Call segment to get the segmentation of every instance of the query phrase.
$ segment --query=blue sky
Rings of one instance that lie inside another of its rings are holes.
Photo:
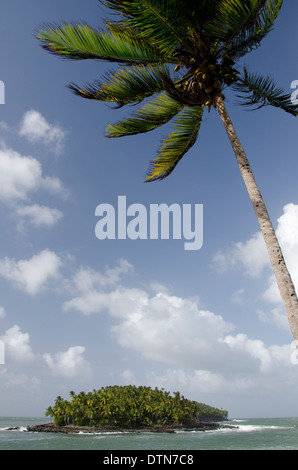
[[[70,390],[86,391],[108,385],[131,383],[162,387],[170,391],[178,390],[189,398],[227,409],[231,417],[268,416],[297,416],[298,370],[294,360],[292,338],[272,274],[255,215],[219,116],[213,111],[205,117],[197,143],[169,177],[161,183],[144,183],[147,168],[167,130],[163,128],[151,134],[117,140],[104,138],[104,126],[129,114],[129,109],[114,110],[110,105],[79,99],[65,87],[71,81],[82,85],[100,77],[112,66],[101,62],[67,62],[44,53],[33,34],[44,22],[84,21],[98,28],[107,14],[96,0],[85,2],[64,0],[15,2],[2,0],[0,24],[1,79],[5,85],[5,104],[0,106],[0,206],[1,228],[0,261],[0,339],[5,347],[5,364],[0,365],[0,416],[41,416],[58,394],[66,398]],[[226,104],[251,164],[285,254],[294,282],[298,283],[298,261],[297,122],[293,117],[273,108],[250,112],[240,107],[232,94],[227,94]],[[150,204],[204,204],[204,244],[199,251],[184,251],[184,240],[98,240],[95,235],[95,208],[106,202],[116,208],[119,194],[126,196],[128,205],[139,202],[149,210]],[[263,42],[261,48],[246,57],[245,62],[249,69],[273,76],[277,84],[290,93],[292,82],[298,78],[296,18],[298,13],[298,3],[291,1],[285,4],[273,32]]]

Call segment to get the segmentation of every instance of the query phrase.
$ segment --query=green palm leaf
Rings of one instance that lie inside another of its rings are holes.
[[[233,88],[242,94],[237,96],[242,98],[242,104],[246,106],[254,106],[258,109],[269,105],[280,108],[296,117],[298,113],[298,106],[292,103],[290,94],[286,94],[281,88],[277,87],[270,77],[263,77],[257,74],[250,74],[246,68],[244,68],[244,76],[239,78],[238,82],[233,85]]]
[[[151,167],[148,172],[146,180],[147,182],[152,181],[161,180],[168,176],[174,169],[178,163],[189,149],[195,144],[199,131],[201,125],[204,108],[204,106],[187,107],[187,105],[177,116],[173,125],[173,131],[163,142],[158,155],[151,163]]]
[[[175,7],[178,2],[175,0],[170,1],[166,0],[131,0],[127,1],[117,0],[107,0],[102,2],[110,8],[118,11],[125,19],[122,23],[126,26],[130,27],[137,31],[141,32],[143,36],[159,44],[163,52],[167,54],[172,54],[176,48],[182,44],[187,47],[188,43],[187,35],[188,31],[188,25],[183,20],[183,16],[179,15],[179,10]]]
[[[216,17],[207,23],[205,27],[205,31],[208,35],[221,43],[221,45],[218,50],[218,56],[229,53],[230,57],[238,58],[255,48],[259,46],[260,42],[271,30],[282,6],[283,0],[221,0],[218,6]]]
[[[170,121],[183,107],[183,105],[172,99],[165,93],[161,93],[155,98],[147,103],[136,113],[132,117],[114,124],[109,124],[106,129],[106,137],[119,137],[148,132]]]
[[[161,74],[168,73],[166,67],[142,66],[130,66],[119,70],[115,73],[106,74],[105,77],[106,82],[104,83],[97,81],[82,88],[74,84],[69,86],[74,93],[88,99],[111,102],[116,102],[121,106],[130,103],[138,102],[147,97],[159,92],[163,89],[163,80]]]
[[[256,5],[260,3],[262,7],[253,9],[247,20],[239,31],[238,31],[222,45],[219,52],[226,54],[235,59],[238,59],[246,54],[259,47],[261,42],[269,33],[272,29],[282,6],[283,0],[263,0],[262,2],[256,2]]]
[[[217,13],[214,19],[208,22],[205,27],[205,31],[209,36],[225,42],[231,40],[244,31],[248,31],[257,23],[258,23],[264,12],[268,11],[268,5],[270,2],[273,9],[273,4],[279,4],[282,0],[221,0],[217,8]]]
[[[221,0],[218,6],[216,16],[205,25],[205,32],[211,37],[217,38],[217,40],[226,41],[238,34],[243,28],[247,28],[251,23],[251,18],[253,14],[255,1],[253,0]]]
[[[181,15],[186,18],[193,27],[197,26],[201,29],[203,29],[205,24],[209,22],[216,17],[221,0],[200,0],[202,1],[194,0],[187,0],[187,3],[183,0],[177,0],[176,7],[179,11]]]
[[[116,33],[112,34],[104,31],[100,32],[95,30],[86,24],[82,25],[74,25],[66,24],[64,25],[48,26],[47,29],[40,30],[37,37],[42,43],[43,48],[56,55],[60,55],[65,58],[77,60],[92,59],[97,59],[106,60],[110,62],[118,62],[134,64],[141,63],[159,63],[165,59],[165,55],[157,47],[144,42],[131,39],[129,42]]]

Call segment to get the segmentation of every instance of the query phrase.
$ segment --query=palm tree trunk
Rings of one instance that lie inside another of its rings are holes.
[[[281,248],[278,241],[267,210],[259,189],[255,181],[249,162],[235,130],[224,103],[222,95],[216,98],[216,107],[226,130],[229,139],[235,154],[240,170],[242,176],[252,203],[265,241],[272,266],[275,274],[276,281],[287,313],[289,324],[298,350],[298,301],[294,285],[284,259]]]

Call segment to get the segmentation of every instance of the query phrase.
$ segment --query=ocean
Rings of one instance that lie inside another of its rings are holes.
[[[69,434],[41,433],[27,432],[27,426],[38,424],[43,424],[47,422],[45,418],[0,418],[0,450],[87,450],[110,451],[155,451],[181,451],[186,450],[191,463],[191,451],[206,450],[298,450],[298,418],[233,419],[224,423],[237,426],[237,429],[223,429],[210,431],[178,432],[174,434],[160,433],[142,433],[138,434],[126,433]],[[19,428],[12,430],[7,428]]]

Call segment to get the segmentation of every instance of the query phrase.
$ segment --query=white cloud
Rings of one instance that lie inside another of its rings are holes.
[[[112,334],[120,345],[133,349],[150,359],[194,367],[216,367],[219,356],[228,352],[228,348],[221,342],[225,335],[233,330],[234,326],[224,321],[221,316],[199,308],[195,300],[171,296],[164,292],[151,295],[145,290],[137,288],[127,288],[115,283],[119,278],[119,272],[127,274],[131,271],[130,265],[122,260],[120,266],[107,270],[105,274],[97,273],[86,268],[79,270],[74,277],[74,284],[77,295],[70,300],[64,303],[64,310],[76,310],[86,315],[93,313],[108,313],[116,322],[112,327]]]
[[[56,153],[60,153],[63,149],[64,142],[65,136],[65,131],[61,127],[57,125],[53,125],[49,124],[43,116],[38,111],[34,110],[30,110],[25,113],[22,119],[19,132],[19,135],[26,138],[31,142],[36,143],[40,142],[46,145],[53,151]]]
[[[54,176],[44,175],[41,163],[35,158],[31,156],[26,156],[8,147],[1,140],[0,145],[0,202],[8,205],[11,211],[12,215],[18,217],[18,222],[17,229],[23,230],[25,222],[37,226],[52,227],[62,216],[61,211],[37,204],[31,203],[32,196],[35,196],[38,191],[44,191],[47,193],[61,197],[65,199],[69,196],[69,192],[64,186],[59,178]],[[60,148],[64,132],[55,126],[50,126],[38,112],[34,111],[29,111],[23,117],[20,133],[32,140],[41,140]],[[4,123],[0,123],[0,128],[16,133],[16,129],[11,129]],[[26,202],[26,206],[22,205]]]
[[[0,150],[0,199],[5,202],[27,199],[28,193],[35,190],[40,186],[42,179],[42,174],[41,165],[35,158],[23,156],[14,150],[3,147]]]
[[[297,365],[290,364],[290,356],[296,353],[291,345],[265,347],[262,342],[249,340],[245,335],[230,339],[230,348],[236,362],[237,355],[240,367],[238,372],[228,373],[225,369],[221,370],[222,362],[219,358],[217,371],[176,367],[167,369],[164,373],[152,372],[147,375],[146,382],[150,385],[161,387],[173,392],[179,390],[185,397],[214,406],[228,410],[235,417],[252,416],[274,416],[279,413],[291,413],[291,409],[295,409],[297,393]],[[246,368],[241,371],[244,356],[255,355],[255,367],[248,373]],[[287,394],[287,401],[283,399]]]
[[[152,292],[156,294],[161,292],[166,294],[170,292],[169,291],[168,288],[164,285],[158,282],[152,282],[149,286],[152,291]]]
[[[191,398],[201,401],[201,398],[198,400],[197,397],[203,397],[202,394],[208,394],[226,392],[235,392],[235,386],[231,379],[226,380],[224,376],[219,373],[215,373],[205,370],[196,370],[192,371],[176,368],[174,369],[168,369],[164,375],[159,375],[152,371],[148,376],[147,380],[151,383],[160,388],[164,388],[173,392],[178,390],[183,393],[186,398]],[[206,403],[211,404],[210,399]]]
[[[9,128],[8,124],[3,121],[0,121],[0,129],[6,131],[10,130],[9,129]]]
[[[220,315],[199,308],[197,301],[170,295],[165,292],[161,292],[151,295],[146,290],[135,288],[126,288],[121,285],[108,285],[100,273],[91,272],[92,276],[86,269],[78,272],[74,277],[78,295],[64,304],[64,310],[74,309],[84,314],[99,313],[107,312],[115,321],[111,328],[112,335],[121,346],[132,349],[148,359],[170,364],[182,368],[190,368],[196,370],[207,370],[213,373],[219,372],[219,368],[227,372],[241,373],[255,371],[264,367],[264,360],[259,342],[247,342],[239,345],[241,360],[239,362],[239,351],[235,352],[233,337],[228,335],[233,331],[234,325],[225,321]],[[259,355],[255,353],[253,346],[261,351]]]
[[[111,328],[113,335],[120,345],[135,350],[146,358],[164,363],[186,370],[193,370],[211,380],[211,385],[222,383],[225,376],[234,375],[238,380],[265,374],[275,374],[277,368],[281,366],[280,359],[276,358],[279,346],[268,347],[261,341],[257,339],[250,339],[245,335],[241,334],[231,335],[234,325],[225,321],[220,315],[200,309],[195,301],[166,295],[161,293],[151,298],[143,291],[143,301],[137,304],[133,302],[125,312],[121,311],[120,297],[116,305],[112,305],[115,295],[110,297],[109,309],[110,315],[118,319],[118,323]],[[282,366],[293,367],[290,360],[290,346],[286,347],[282,356]],[[131,292],[127,290],[125,294],[129,296]],[[124,297],[124,306],[128,302]]]
[[[261,232],[258,232],[245,242],[237,242],[229,249],[216,253],[213,259],[213,266],[219,271],[223,271],[231,268],[240,267],[246,271],[251,277],[258,277],[262,274],[265,267],[271,266],[266,247]],[[282,216],[277,219],[277,224],[276,234],[281,247],[288,267],[294,282],[298,285],[298,205],[291,203],[284,206]],[[273,290],[278,287],[274,287],[275,279],[271,276],[269,279],[269,289],[266,295],[269,300],[270,296],[275,303],[278,297],[280,301],[279,293]]]
[[[277,307],[273,309],[268,313],[265,313],[265,312],[261,310],[257,312],[258,318],[264,323],[266,323],[273,324],[279,328],[284,330],[287,331],[289,330],[289,325],[287,317],[282,309],[281,309]]]
[[[151,298],[145,291],[133,289],[119,290],[116,295],[115,291],[111,294],[107,306],[111,316],[118,319],[118,323],[111,328],[113,335],[122,346],[136,350],[147,358],[184,367],[213,369],[217,367],[218,357],[225,354],[224,348],[219,340],[234,328],[232,324],[225,322],[221,316],[208,311],[199,309],[195,301],[181,298],[160,293]]]
[[[42,179],[41,183],[41,187],[47,191],[55,195],[62,196],[60,197],[66,198],[70,195],[69,194],[68,190],[64,187],[62,182],[61,181],[58,177],[51,177],[47,176]]]
[[[68,378],[73,378],[77,376],[88,376],[91,370],[89,364],[84,357],[85,347],[79,346],[71,347],[66,351],[57,353],[53,356],[50,354],[43,354],[44,359],[54,375],[60,376]]]
[[[258,232],[252,236],[252,238],[245,242],[236,242],[231,248],[224,251],[222,250],[216,253],[213,258],[213,267],[220,272],[225,271],[230,268],[237,268],[244,269],[251,277],[259,277],[262,273],[264,268],[270,265],[270,263],[266,248],[261,232]]]
[[[151,373],[154,385],[164,386],[168,389],[171,384],[175,384],[175,389],[190,391],[195,395],[207,393],[232,395],[252,392],[257,394],[258,386],[267,387],[272,386],[288,374],[290,381],[296,382],[296,366],[291,362],[292,348],[290,344],[281,346],[276,345],[268,346],[262,341],[237,332],[233,334],[235,326],[227,321],[220,315],[201,308],[197,300],[170,295],[165,289],[157,293],[152,293],[151,286],[146,289],[123,287],[121,279],[116,284],[107,282],[105,275],[85,268],[78,271],[73,278],[77,295],[63,305],[65,310],[76,310],[84,314],[108,314],[112,322],[110,330],[113,338],[121,346],[134,351],[136,355],[169,367],[167,374],[163,377]],[[136,381],[134,371],[129,368],[122,373],[121,378],[124,382]],[[275,321],[281,321],[276,311]]]
[[[53,193],[64,195],[66,191],[58,177],[43,177],[41,164],[34,158],[30,156],[23,156],[19,153],[2,145],[0,149],[0,201],[7,203],[14,203],[19,201],[23,201],[28,199],[30,193],[35,192],[40,189],[44,189]]]
[[[262,294],[263,299],[273,304],[282,305],[282,301],[268,256],[261,232],[257,232],[248,241],[235,243],[232,247],[224,251],[217,252],[213,259],[213,267],[219,271],[224,271],[228,269],[239,267],[252,277],[260,278],[261,274],[268,286]],[[288,269],[290,273],[297,292],[298,292],[298,205],[291,203],[284,206],[282,216],[278,218],[277,225],[276,234],[284,256]],[[283,329],[288,329],[288,322],[284,313],[278,309],[274,309],[269,313],[259,312],[259,319],[264,322],[269,322]],[[270,271],[263,269],[270,266]],[[235,295],[233,299],[235,302]]]
[[[251,357],[255,359],[259,362],[260,372],[264,373],[268,372],[272,369],[273,365],[272,356],[269,350],[262,341],[258,340],[252,340],[248,338],[246,334],[238,334],[235,336],[229,335],[224,338],[223,342],[228,345],[231,350],[235,352],[244,353]],[[290,363],[290,356],[289,358],[288,358]]]
[[[281,244],[285,245],[287,249],[286,257],[291,251],[298,257],[297,246],[298,248],[298,236],[297,238],[298,230],[298,206],[292,203],[288,203],[290,204],[285,205],[283,209],[284,213],[278,220],[277,234]],[[290,258],[288,262],[291,262]]]
[[[279,290],[276,282],[275,275],[273,274],[269,277],[268,282],[268,288],[264,291],[263,296],[263,298],[269,302],[274,303],[281,303],[281,298]]]
[[[245,290],[242,288],[240,288],[232,294],[231,301],[236,304],[242,304],[244,302],[243,297]]]
[[[83,292],[89,291],[95,289],[115,285],[119,282],[122,275],[131,272],[133,269],[132,265],[125,259],[120,259],[117,266],[113,268],[107,267],[104,273],[99,272],[92,269],[88,267],[81,267],[75,274],[73,280],[76,290]]]
[[[41,382],[35,377],[31,377],[26,374],[22,373],[23,374],[13,372],[11,369],[3,368],[0,369],[0,376],[2,389],[9,390],[10,396],[9,394],[10,400],[7,401],[11,404],[11,393],[12,391],[16,393],[16,391],[29,392],[29,394],[36,393],[36,387]],[[15,411],[15,406],[13,411]],[[28,399],[28,396],[25,397]],[[16,402],[13,404],[16,405]]]
[[[113,287],[119,282],[122,275],[132,273],[133,267],[129,262],[123,259],[119,259],[118,265],[114,268],[107,267],[104,273],[99,272],[87,267],[82,267],[77,270],[73,277],[70,290],[80,295],[69,301],[64,303],[64,310],[75,309],[86,315],[94,313],[98,313],[108,308],[111,299],[110,297],[111,293],[106,293],[104,289]],[[117,291],[115,291],[113,296],[117,297],[118,295]]]
[[[298,205],[291,203],[283,207],[283,215],[278,220],[278,226],[276,232],[278,239],[284,255],[285,260],[297,292],[298,292]],[[281,303],[281,299],[274,275],[269,278],[268,287],[264,294],[265,299],[273,303]]]
[[[22,332],[19,326],[16,325],[11,328],[7,330],[5,334],[1,338],[5,347],[5,361],[8,363],[14,362],[15,363],[22,364],[29,361],[30,362],[34,359],[34,355],[32,351],[31,347],[29,343],[30,337],[28,333],[22,333]]]
[[[17,261],[13,259],[5,258],[0,261],[0,276],[1,276],[13,282],[16,286],[18,288],[26,292],[31,295],[35,295],[47,284],[49,280],[57,277],[58,275],[61,264],[61,260],[55,253],[48,250],[44,250],[28,260],[21,260]]]
[[[258,399],[261,390],[270,394],[272,390],[278,390],[282,383],[297,385],[297,366],[290,362],[293,352],[292,345],[276,345],[268,346],[262,341],[234,331],[234,325],[224,320],[220,315],[201,308],[197,300],[170,295],[166,289],[153,293],[150,285],[145,289],[124,287],[122,276],[129,276],[133,268],[127,261],[122,260],[113,268],[107,268],[101,273],[87,267],[81,268],[75,273],[68,291],[75,296],[63,307],[68,310],[75,309],[84,314],[105,313],[109,315],[111,324],[111,333],[115,341],[121,346],[132,350],[137,358],[144,358],[157,363],[154,374],[146,372],[146,363],[142,362],[143,374],[152,386],[161,386],[181,391],[185,396],[212,404],[211,397],[216,398],[220,405],[230,409],[230,403],[236,395],[247,404]],[[42,354],[42,373],[49,371],[63,383],[62,379],[82,379],[90,377],[91,367],[85,356],[87,350],[82,346],[74,346],[60,352]],[[15,347],[15,361],[18,356],[16,352],[23,350],[24,356],[30,358],[29,336],[21,333],[19,327],[14,327],[7,338],[20,338]],[[138,383],[140,374],[130,362],[125,369],[119,372],[119,380],[125,383]],[[20,265],[16,264],[19,272],[24,273]],[[166,373],[160,372],[164,366],[168,369]]]
[[[15,213],[21,218],[21,225],[24,219],[34,226],[38,227],[42,226],[51,227],[57,223],[63,216],[62,212],[56,209],[52,209],[46,206],[41,206],[37,204],[32,205],[22,206],[16,208]]]

